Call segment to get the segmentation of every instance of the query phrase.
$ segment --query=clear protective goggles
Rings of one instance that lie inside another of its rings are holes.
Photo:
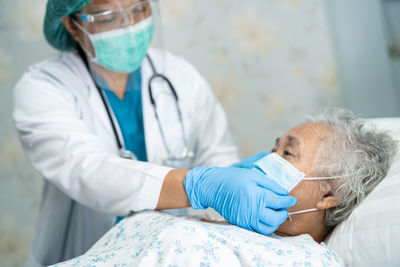
[[[85,27],[87,31],[93,34],[109,31],[122,28],[139,23],[153,15],[153,9],[152,5],[158,2],[151,0],[126,0],[105,4],[89,4],[85,6],[79,11],[75,13],[75,17],[80,18],[83,27]]]

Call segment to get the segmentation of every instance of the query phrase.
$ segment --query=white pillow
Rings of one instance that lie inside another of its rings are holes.
[[[337,226],[326,241],[327,245],[341,256],[348,266],[400,266],[400,152],[396,157],[389,171],[387,176],[367,197],[352,213],[348,218]],[[400,118],[392,118],[388,119],[375,119],[369,121],[379,130],[386,130],[395,140],[400,140]]]

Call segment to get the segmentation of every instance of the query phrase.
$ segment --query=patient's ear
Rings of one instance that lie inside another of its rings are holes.
[[[316,208],[321,209],[319,210],[324,210],[332,208],[337,206],[338,204],[339,206],[339,200],[337,197],[330,195],[328,196],[326,196],[320,201],[316,204]]]

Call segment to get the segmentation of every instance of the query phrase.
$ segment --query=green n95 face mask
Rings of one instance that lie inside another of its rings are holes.
[[[94,48],[95,56],[91,58],[92,61],[101,65],[104,67],[113,71],[127,73],[136,71],[141,66],[142,62],[146,55],[152,41],[154,30],[153,18],[151,16],[146,19],[136,24],[123,28],[108,31],[94,34],[90,33],[74,20],[73,21],[80,29],[86,33],[91,41]]]

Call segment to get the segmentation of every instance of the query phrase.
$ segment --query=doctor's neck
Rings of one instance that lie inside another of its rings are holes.
[[[115,72],[104,68],[98,65],[94,64],[93,65],[93,69],[97,75],[99,75],[108,86],[113,92],[116,95],[122,100],[124,99],[126,90],[126,86],[129,78],[129,73],[127,73]]]

